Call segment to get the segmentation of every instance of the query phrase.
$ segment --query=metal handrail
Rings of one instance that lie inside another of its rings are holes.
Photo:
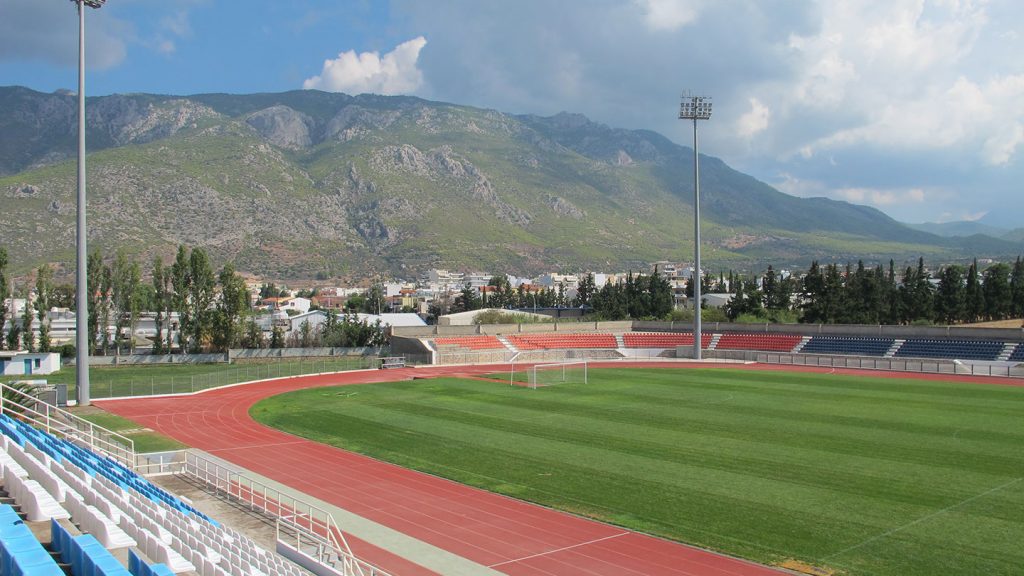
[[[133,440],[115,432],[102,427],[62,409],[44,402],[32,395],[4,383],[0,383],[0,413],[16,414],[21,418],[53,435],[69,436],[85,443],[91,450],[107,455],[134,470],[136,458]],[[11,394],[14,398],[8,398],[6,394]],[[37,410],[41,406],[45,411]],[[12,405],[18,409],[13,410]]]
[[[194,453],[187,452],[183,472],[219,492],[248,504],[251,508],[275,517],[278,540],[284,542],[281,538],[282,531],[290,529],[295,533],[296,550],[300,550],[304,542],[316,548],[316,561],[326,563],[332,554],[340,560],[345,576],[390,576],[386,572],[356,557],[352,552],[342,532],[328,511],[289,495],[214,461]]]

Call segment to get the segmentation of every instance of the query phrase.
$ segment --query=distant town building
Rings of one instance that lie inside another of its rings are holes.
[[[35,353],[16,351],[0,351],[0,376],[19,376],[42,375],[50,374],[59,370],[61,366],[59,353]]]

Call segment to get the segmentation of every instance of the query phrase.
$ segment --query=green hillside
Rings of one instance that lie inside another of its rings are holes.
[[[157,253],[169,256],[179,243],[206,247],[217,261],[233,260],[239,270],[285,277],[390,273],[408,277],[431,267],[466,268],[525,274],[554,269],[572,270],[637,268],[656,260],[686,261],[692,253],[692,152],[653,132],[614,129],[568,113],[548,118],[521,116],[412,98],[299,91],[278,94],[170,96],[118,95],[88,100],[90,244],[108,250],[121,246],[146,259]],[[745,266],[761,262],[805,265],[812,258],[831,260],[995,257],[1020,253],[1021,243],[980,237],[970,246],[905,227],[873,209],[830,200],[793,198],[731,168],[716,158],[704,157],[702,165],[702,208],[705,255],[712,268]],[[73,96],[0,87],[0,184],[2,237],[16,273],[43,262],[71,263],[73,257],[75,168]]]

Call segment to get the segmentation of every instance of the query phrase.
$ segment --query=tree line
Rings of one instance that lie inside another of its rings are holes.
[[[834,263],[823,266],[814,260],[803,278],[779,278],[771,267],[759,278],[735,278],[732,285],[734,296],[724,310],[730,320],[755,319],[771,319],[787,313],[795,314],[798,321],[806,323],[871,324],[903,324],[930,323],[953,324],[1024,317],[1024,263],[1019,256],[1013,264],[996,263],[981,271],[976,260],[967,267],[957,264],[944,265],[934,275],[925,266],[923,258],[919,258],[917,266],[908,266],[898,275],[892,260],[885,269],[880,265],[868,269],[861,260],[854,268],[848,264],[843,268]]]
[[[143,282],[140,264],[121,249],[108,263],[99,249],[92,250],[87,259],[87,293],[90,354],[132,353],[135,349],[135,333],[142,311],[154,313],[155,334],[152,347],[153,354],[169,353],[177,346],[182,352],[225,351],[231,348],[279,348],[302,345],[347,346],[379,345],[386,340],[386,332],[380,324],[373,325],[361,320],[352,312],[340,316],[328,311],[328,320],[311,339],[308,329],[288,338],[282,326],[274,326],[268,339],[257,322],[245,281],[228,262],[216,273],[204,249],[179,246],[175,259],[167,265],[159,255],[152,262],[150,282]],[[0,348],[47,352],[52,350],[49,312],[53,306],[76,311],[74,287],[66,284],[56,285],[49,265],[40,266],[35,274],[35,296],[30,313],[23,314],[20,322],[13,322],[14,310],[8,310],[7,295],[13,295],[13,285],[7,274],[8,253],[0,248],[0,330]],[[384,295],[379,288],[362,299],[361,305],[378,306]],[[25,284],[17,294],[29,303],[31,286]],[[68,344],[61,351],[68,355],[73,354],[74,345]],[[34,320],[38,329],[38,341],[33,330]]]
[[[649,275],[629,273],[625,279],[615,283],[607,283],[597,290],[594,274],[589,273],[578,280],[575,296],[571,297],[564,283],[539,289],[529,288],[522,284],[513,288],[506,275],[495,275],[488,283],[488,289],[478,291],[466,284],[447,311],[454,313],[489,308],[498,308],[528,310],[532,308],[569,307],[584,308],[592,315],[604,320],[617,320],[627,318],[663,318],[672,311],[674,303],[673,291],[670,283],[656,271]],[[446,312],[440,302],[431,305],[431,315],[436,317]]]
[[[32,351],[37,350],[47,352],[52,350],[48,312],[52,306],[64,306],[73,305],[74,289],[71,285],[55,285],[53,281],[53,273],[49,266],[40,266],[36,272],[35,289],[38,296],[33,303],[32,308],[24,311],[20,323],[14,321],[15,310],[9,309],[8,298],[13,306],[15,296],[23,298],[28,306],[31,287],[28,283],[16,288],[7,274],[9,259],[6,249],[0,246],[0,350],[8,349],[13,350],[23,348]],[[38,318],[39,338],[37,342],[32,326]]]
[[[955,324],[1024,317],[1024,262],[1019,256],[1013,264],[997,263],[980,270],[976,260],[967,267],[957,264],[944,265],[934,273],[925,266],[924,259],[898,273],[891,259],[887,268],[879,265],[869,269],[861,260],[854,266],[813,262],[804,276],[779,274],[771,265],[764,274],[749,276],[735,273],[701,276],[702,292],[706,294],[731,292],[733,296],[720,312],[722,320],[736,321],[847,324],[902,324],[929,323]],[[491,278],[488,290],[480,293],[466,284],[449,310],[459,312],[487,307],[525,309],[532,307],[583,307],[589,309],[590,317],[603,320],[635,319],[666,319],[674,316],[674,297],[672,285],[655,270],[652,275],[629,273],[624,280],[596,288],[593,273],[580,278],[575,296],[571,297],[563,285],[532,291],[521,285],[514,289],[503,274]],[[431,310],[435,315],[444,312],[441,304],[434,304]],[[692,297],[692,281],[685,292]]]

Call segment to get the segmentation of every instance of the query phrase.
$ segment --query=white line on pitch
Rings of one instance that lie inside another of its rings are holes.
[[[1018,477],[1003,484],[971,497],[942,509],[870,538],[844,549],[824,557],[822,560],[828,560],[836,556],[841,555],[875,541],[918,524],[924,521],[966,504],[980,498],[1001,490],[1019,482],[1024,479],[1024,477]]]
[[[629,534],[631,532],[623,532],[620,533],[572,545],[527,556],[509,560],[490,565],[487,567],[492,568],[503,565],[518,562],[567,550],[619,537]]]

